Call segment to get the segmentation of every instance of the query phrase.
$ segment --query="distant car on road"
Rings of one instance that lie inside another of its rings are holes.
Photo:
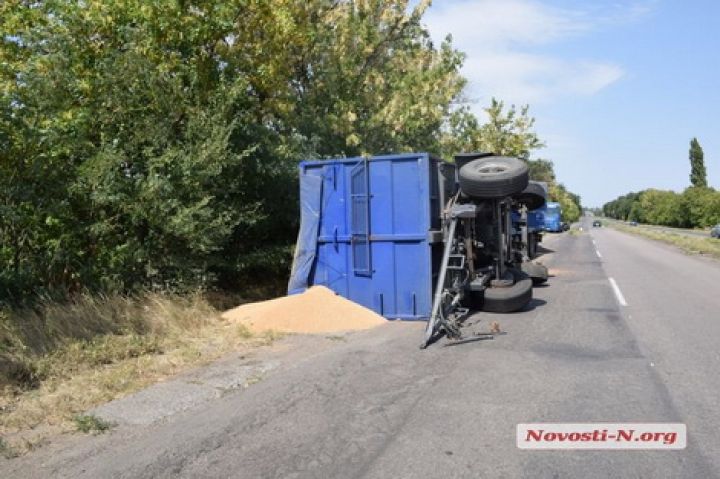
[[[638,225],[637,221],[630,221],[629,224],[631,226],[638,226]]]
[[[602,222],[598,220],[594,220],[592,224],[593,227],[600,227],[602,226]]]
[[[718,224],[711,229],[711,237],[717,238],[720,239],[720,224]]]

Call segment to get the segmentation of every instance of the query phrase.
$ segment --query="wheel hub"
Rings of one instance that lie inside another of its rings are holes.
[[[477,169],[478,172],[486,174],[497,173],[501,173],[507,171],[507,167],[505,165],[494,163],[488,163],[490,164],[485,164],[481,166]]]

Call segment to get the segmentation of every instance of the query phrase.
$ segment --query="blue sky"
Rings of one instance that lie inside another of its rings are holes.
[[[558,179],[582,197],[585,206],[599,206],[619,195],[651,187],[680,191],[689,185],[689,140],[696,135],[704,150],[709,183],[720,190],[720,2],[652,0],[625,1],[497,0],[435,0],[424,21],[436,41],[451,33],[456,47],[468,54],[463,73],[470,81],[467,93],[479,115],[493,96],[512,104],[529,104],[538,132],[548,145],[533,156],[554,160]]]

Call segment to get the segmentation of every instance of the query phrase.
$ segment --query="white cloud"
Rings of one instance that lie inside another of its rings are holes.
[[[619,66],[609,63],[579,60],[566,60],[555,57],[504,50],[476,52],[469,56],[464,67],[464,74],[470,79],[470,87],[468,93],[471,98],[484,98],[494,96],[517,104],[546,102],[561,97],[575,95],[591,95],[601,90],[621,78],[624,72]]]
[[[440,33],[442,37],[447,33],[451,33],[455,41],[466,46],[475,43],[487,47],[495,47],[513,43],[546,43],[587,29],[587,25],[581,20],[575,12],[548,7],[534,1],[526,0],[465,0],[444,4],[436,1],[428,12],[426,19],[433,34]]]
[[[547,102],[563,97],[594,94],[619,80],[624,74],[622,67],[609,61],[583,58],[568,58],[537,52],[549,44],[563,42],[599,29],[629,21],[646,14],[649,8],[646,4],[621,5],[615,4],[605,9],[575,10],[552,7],[535,0],[463,0],[450,3],[445,0],[444,4],[439,1],[428,11],[425,20],[433,38],[439,42],[448,34],[452,35],[454,45],[468,55],[463,72],[469,80],[469,96],[484,103],[492,96],[517,104]]]

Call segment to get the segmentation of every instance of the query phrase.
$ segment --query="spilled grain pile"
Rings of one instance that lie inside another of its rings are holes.
[[[362,306],[337,295],[331,290],[322,286],[314,286],[303,293],[262,302],[246,304],[227,311],[221,315],[227,320],[240,322],[255,332],[271,330],[282,332],[307,333],[325,333],[369,329],[387,322],[383,317]]]

